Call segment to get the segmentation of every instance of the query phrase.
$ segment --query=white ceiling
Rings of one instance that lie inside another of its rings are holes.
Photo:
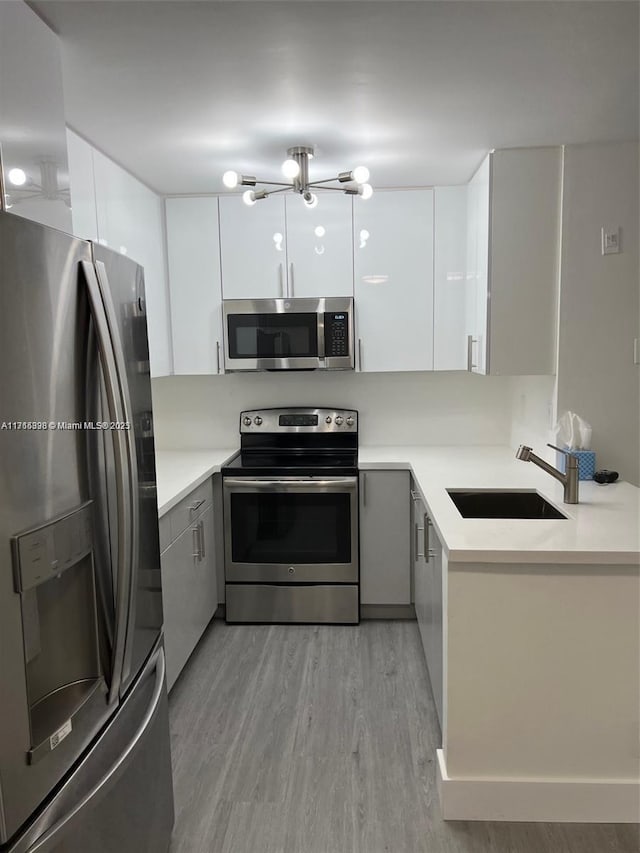
[[[375,187],[460,183],[467,180],[489,148],[628,139],[638,138],[638,2],[482,2],[267,2],[153,2],[47,1],[30,4],[62,37],[68,124],[162,194],[222,191],[221,174],[229,168],[277,181],[287,146],[315,144],[318,156],[311,164],[312,181],[366,163]]]

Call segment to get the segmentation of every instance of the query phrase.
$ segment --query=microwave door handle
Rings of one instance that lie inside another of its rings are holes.
[[[137,573],[139,545],[138,465],[132,407],[123,349],[106,269],[103,262],[99,261],[95,264],[98,283],[101,293],[107,320],[110,330],[111,338],[114,343],[114,355],[120,391],[123,414],[122,421],[129,426],[123,430],[127,454],[129,499],[130,503],[129,529],[130,548],[127,578],[127,621],[123,665],[122,680],[126,680],[130,673],[135,625],[137,581]]]
[[[278,280],[278,290],[280,298],[284,298],[284,289],[283,268],[283,264],[279,263],[277,268]]]
[[[317,314],[317,341],[318,359],[324,361],[325,359],[325,315],[322,311]]]
[[[125,437],[122,430],[112,430],[114,459],[116,471],[117,539],[116,598],[116,619],[112,655],[112,669],[110,681],[108,703],[112,703],[118,696],[121,682],[126,634],[126,622],[128,591],[126,578],[130,555],[130,491],[127,487],[127,474]],[[123,415],[114,349],[95,266],[90,261],[83,261],[82,265],[88,296],[90,311],[93,320],[98,347],[98,351],[104,379],[109,417],[118,421],[125,419]]]

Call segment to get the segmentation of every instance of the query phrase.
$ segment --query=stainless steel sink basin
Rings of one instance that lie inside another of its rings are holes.
[[[535,491],[467,490],[452,489],[447,491],[463,518],[529,519],[559,519],[566,520],[566,516],[562,513]]]

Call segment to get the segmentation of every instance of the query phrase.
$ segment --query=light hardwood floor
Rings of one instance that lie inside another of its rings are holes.
[[[435,755],[439,734],[417,627],[415,622],[365,622],[357,627],[313,626],[229,626],[217,621],[208,630],[169,697],[176,815],[172,853],[537,853],[636,853],[640,847],[637,826],[447,822],[440,819],[435,782]]]

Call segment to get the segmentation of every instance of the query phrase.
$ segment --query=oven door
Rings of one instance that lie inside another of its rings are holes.
[[[317,369],[324,366],[324,333],[321,321],[324,300],[312,299],[299,299],[293,300],[276,299],[272,300],[233,300],[224,302],[225,370],[255,370]]]
[[[289,477],[277,478],[262,477],[258,478],[223,478],[226,582],[349,583],[358,582],[358,512],[357,477]]]

